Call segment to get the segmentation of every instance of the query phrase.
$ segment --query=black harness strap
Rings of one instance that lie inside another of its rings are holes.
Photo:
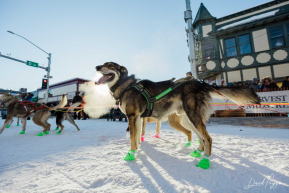
[[[148,91],[137,83],[135,83],[131,85],[126,89],[124,90],[127,90],[131,88],[133,88],[140,92],[145,98],[147,102],[147,106],[145,112],[140,116],[143,117],[149,117],[151,116],[153,111],[154,103],[155,102],[159,100],[165,96],[173,90],[178,87],[184,83],[188,81],[189,80],[185,80],[182,82],[176,83],[176,84],[169,88],[164,91],[158,95],[152,98]]]

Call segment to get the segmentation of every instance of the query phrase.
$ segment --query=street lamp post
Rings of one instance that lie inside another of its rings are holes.
[[[190,59],[190,65],[192,74],[195,79],[199,78],[197,76],[196,62],[195,47],[194,36],[193,32],[192,19],[192,15],[190,3],[190,0],[185,0],[186,6],[186,11],[184,13],[185,17],[184,18],[187,24],[188,34],[189,47]]]
[[[48,99],[49,87],[49,79],[53,77],[51,75],[50,77],[50,72],[51,68],[50,70],[51,58],[51,53],[48,53],[33,43],[27,39],[11,31],[6,31],[12,34],[20,37],[24,39],[35,46],[39,49],[47,54],[48,54],[48,67],[44,69],[47,71],[47,76],[45,76],[47,79],[47,86],[45,98],[45,103],[48,103]]]
[[[48,103],[48,98],[49,90],[49,86],[50,72],[51,57],[51,53],[47,54],[49,55],[48,60],[47,75],[47,88],[45,98],[45,103]]]

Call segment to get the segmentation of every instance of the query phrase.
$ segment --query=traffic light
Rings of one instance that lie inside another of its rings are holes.
[[[47,79],[43,79],[42,82],[42,89],[47,89]]]

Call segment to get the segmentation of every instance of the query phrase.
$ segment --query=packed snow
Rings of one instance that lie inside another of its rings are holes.
[[[278,9],[273,11],[272,11],[258,15],[247,18],[248,19],[241,20],[237,22],[232,23],[228,25],[226,25],[222,27],[217,30],[218,31],[226,30],[226,29],[241,25],[252,22],[263,19],[269,17],[273,16],[280,10]]]
[[[81,130],[77,131],[75,127],[65,120],[64,124],[65,128],[61,135],[55,135],[55,119],[48,119],[52,126],[50,134],[42,137],[35,136],[42,130],[31,121],[27,121],[26,135],[19,135],[21,128],[16,126],[16,121],[0,135],[0,192],[77,192],[81,193],[92,192],[148,192],[152,193],[159,192],[212,192],[216,193],[241,192],[289,192],[289,129],[271,129],[224,125],[208,124],[207,128],[213,140],[213,144],[210,168],[206,170],[196,167],[200,159],[192,158],[189,154],[198,147],[196,143],[197,139],[193,134],[193,142],[191,147],[184,146],[187,140],[185,135],[172,129],[166,122],[162,125],[160,139],[152,137],[155,133],[155,124],[147,124],[145,140],[138,151],[135,161],[127,162],[123,160],[130,147],[129,136],[126,130],[127,122],[108,122],[102,119],[86,120],[75,120]],[[0,124],[3,124],[4,120],[0,120]]]

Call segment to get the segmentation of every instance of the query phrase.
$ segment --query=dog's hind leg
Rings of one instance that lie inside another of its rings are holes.
[[[206,169],[210,166],[209,158],[211,155],[212,139],[208,133],[206,129],[205,122],[209,119],[211,111],[211,101],[210,96],[205,93],[198,93],[203,95],[202,96],[201,98],[197,98],[195,94],[190,93],[188,94],[187,94],[183,101],[184,107],[184,109],[191,123],[193,123],[197,131],[202,139],[202,141],[204,144],[204,152],[205,154],[202,160],[199,162],[198,167],[200,167],[204,169]]]
[[[13,116],[8,116],[8,112],[7,115],[5,122],[4,123],[4,124],[0,130],[0,135],[2,133],[9,123],[13,118]]]
[[[184,127],[184,126],[181,125],[181,118],[175,113],[170,115],[169,114],[168,119],[169,125],[174,129],[183,133],[187,136],[188,140],[188,144],[187,142],[186,146],[191,146],[192,136],[192,132]]]
[[[51,116],[51,115],[50,111],[47,111],[47,112],[43,114],[42,121],[42,122],[46,125],[47,129],[45,133],[46,134],[48,134],[50,130],[51,124],[50,124],[47,122],[48,120]]]
[[[74,121],[71,115],[69,113],[68,115],[67,113],[66,118],[70,123],[76,127],[79,132],[80,129],[79,128]]]
[[[159,138],[160,130],[161,126],[161,122],[159,119],[156,123],[156,135],[153,137],[158,138]]]
[[[198,150],[196,151],[200,152],[203,152],[204,150],[204,145],[203,140],[201,136],[197,130],[195,126],[192,122],[190,122],[187,115],[185,114],[184,114],[177,116],[179,117],[181,122],[180,123],[183,127],[190,131],[192,131],[195,133],[198,138],[199,144]],[[195,157],[201,157],[201,153],[196,154],[198,155],[192,156]],[[192,136],[192,132],[191,133],[191,138]]]
[[[43,136],[43,134],[49,134],[50,126],[50,125],[47,121],[49,118],[51,114],[49,111],[41,113],[41,111],[37,111],[33,117],[33,119],[32,119],[35,124],[40,126],[43,127],[43,132],[38,134],[37,136]]]
[[[144,138],[147,121],[147,118],[145,118],[147,117],[143,118],[142,128],[141,141],[144,141]]]
[[[27,117],[23,117],[25,118],[22,118],[22,132],[21,130],[20,134],[25,134],[26,128]]]

